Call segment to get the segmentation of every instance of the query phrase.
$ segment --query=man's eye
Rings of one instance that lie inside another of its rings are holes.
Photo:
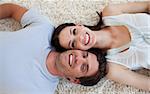
[[[88,56],[88,52],[86,50],[83,54],[83,58],[87,58]]]
[[[85,63],[81,65],[81,71],[83,72],[87,72],[88,70],[88,64],[85,64]]]
[[[75,42],[73,40],[71,47],[74,48],[75,46]]]

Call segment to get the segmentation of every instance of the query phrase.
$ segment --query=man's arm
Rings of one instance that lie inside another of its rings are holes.
[[[0,19],[7,18],[11,17],[17,21],[20,22],[21,19],[23,15],[27,10],[27,9],[18,5],[10,3],[4,3],[6,4],[1,4],[0,7]]]
[[[117,15],[125,13],[140,13],[144,12],[149,13],[150,11],[150,1],[145,1],[141,2],[131,2],[123,4],[119,4],[111,5],[106,6],[103,11],[103,16],[110,16]]]
[[[124,68],[118,67],[118,65],[115,65],[115,67],[111,65],[111,67],[107,76],[106,77],[114,81],[118,82],[122,84],[130,85],[137,88],[145,90],[150,91],[150,77],[143,75],[140,74]]]

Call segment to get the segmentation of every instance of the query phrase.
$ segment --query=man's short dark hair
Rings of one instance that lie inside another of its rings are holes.
[[[97,57],[97,59],[99,63],[98,72],[97,70],[96,74],[93,75],[88,77],[84,77],[76,78],[80,80],[80,84],[86,86],[92,86],[97,84],[101,79],[102,78],[107,74],[106,71],[106,64],[107,64],[105,56],[106,56],[106,52],[102,52],[102,50],[95,48],[91,48],[93,49],[89,49],[88,51],[96,55]]]

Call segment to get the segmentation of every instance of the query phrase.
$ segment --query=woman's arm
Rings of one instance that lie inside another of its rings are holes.
[[[140,13],[144,12],[149,13],[150,11],[150,1],[144,1],[142,2],[131,2],[123,4],[121,4],[109,5],[104,8],[102,14],[103,12],[103,16],[110,16],[117,15],[125,13]]]
[[[6,4],[1,4],[0,7],[0,19],[11,17],[15,19],[15,20],[20,22],[21,18],[23,15],[27,10],[27,9],[18,5],[10,3],[4,3]]]
[[[145,90],[150,91],[150,77],[143,75],[137,73],[127,69],[123,68],[122,67],[122,66],[115,64],[116,65],[112,64],[111,63],[109,70],[107,77],[106,75],[107,78],[120,83],[133,86],[134,87]]]

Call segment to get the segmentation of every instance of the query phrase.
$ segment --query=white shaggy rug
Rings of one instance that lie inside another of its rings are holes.
[[[0,3],[9,2],[11,2],[19,4],[28,8],[33,7],[34,7],[38,8],[41,13],[48,16],[49,18],[54,24],[56,26],[62,23],[67,22],[72,22],[86,24],[91,25],[96,24],[96,23],[98,20],[98,16],[96,13],[96,11],[101,11],[104,7],[106,5],[109,3],[121,3],[139,1],[145,1],[143,0],[0,0]],[[62,79],[61,80],[59,84],[55,93],[58,94],[150,94],[150,92],[147,91],[147,92],[130,86],[124,85],[119,84],[104,78],[95,86],[91,87],[86,87],[74,84]],[[0,20],[0,31],[14,31],[20,29],[20,24],[11,19],[6,19],[4,20]],[[150,71],[146,70],[141,70],[137,72],[144,74],[148,76],[150,76]]]

